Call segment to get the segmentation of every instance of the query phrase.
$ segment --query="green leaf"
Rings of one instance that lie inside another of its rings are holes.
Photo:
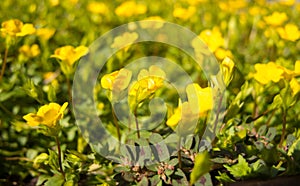
[[[198,181],[193,185],[198,186],[213,186],[210,174],[208,173],[206,173],[206,174],[200,177],[200,179],[198,179]]]
[[[220,182],[224,182],[228,183],[235,182],[234,180],[229,177],[226,173],[222,173],[218,171],[219,175],[220,176],[216,176],[216,179],[220,181]]]
[[[39,186],[43,184],[50,178],[52,178],[50,176],[46,175],[40,175],[38,178],[38,180],[36,184],[36,186]]]
[[[63,176],[59,175],[54,175],[53,177],[49,178],[47,182],[46,181],[45,186],[62,186],[64,182],[64,180]]]
[[[177,169],[175,173],[174,172],[175,177],[174,175],[175,178],[172,179],[172,185],[174,186],[189,185],[188,181],[184,173],[181,169]]]
[[[230,166],[226,165],[223,166],[236,178],[243,178],[248,176],[251,171],[251,168],[250,168],[248,163],[247,162],[243,157],[244,156],[240,155],[238,157],[238,163],[234,165]]]
[[[206,173],[208,173],[210,171],[212,164],[211,160],[210,162],[210,157],[208,152],[206,151],[204,151],[196,155],[195,160],[194,168],[192,170],[190,177],[190,183],[192,184],[196,183],[197,180]]]
[[[148,186],[149,184],[149,179],[148,181],[147,177],[143,177],[141,181],[136,185],[139,186]]]

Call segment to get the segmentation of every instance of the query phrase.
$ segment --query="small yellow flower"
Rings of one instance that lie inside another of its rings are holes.
[[[294,0],[280,0],[279,3],[283,5],[289,6],[293,6],[294,5],[296,1]]]
[[[27,60],[29,58],[33,58],[39,55],[40,53],[40,49],[38,45],[36,44],[31,45],[33,46],[27,45],[23,45],[23,46],[19,48],[19,51],[23,57],[24,56]]]
[[[289,82],[291,83],[289,83],[292,90],[293,96],[295,96],[300,90],[300,85],[298,81],[294,78]]]
[[[254,75],[254,77],[258,82],[262,84],[266,84],[270,82],[270,81],[277,82],[281,79],[282,79],[284,71],[281,67],[273,62],[270,62],[266,64],[255,64],[255,68],[256,72]]]
[[[23,24],[23,22],[17,19],[12,19],[7,21],[6,21],[1,24],[2,28],[0,29],[2,36],[6,37],[7,35],[10,36],[14,37],[19,36],[21,37],[27,35],[34,34],[36,30],[32,24]]]
[[[214,53],[217,59],[221,61],[225,59],[226,57],[233,58],[233,55],[231,51],[229,50],[227,50],[222,48],[218,48]]]
[[[282,12],[282,13],[275,11],[277,12],[273,12],[272,15],[271,15],[264,17],[265,22],[269,25],[274,26],[281,26],[287,19],[288,21],[288,18],[286,14],[287,13]]]
[[[141,4],[137,4],[133,1],[128,1],[124,2],[116,8],[115,12],[118,16],[123,17],[130,17],[134,15],[138,15],[143,14],[147,12],[147,7],[145,5]]]
[[[42,106],[35,115],[35,113],[30,113],[22,117],[27,121],[27,124],[31,126],[44,125],[51,128],[55,128],[57,124],[58,121],[63,118],[63,113],[64,111],[67,107],[68,103],[67,102],[60,106],[59,104],[55,103],[51,103],[47,105]]]
[[[190,104],[192,111],[193,112],[199,114],[199,116],[205,115],[205,113],[213,108],[213,96],[211,87],[201,88],[198,84],[194,83],[189,85],[188,85],[186,89],[188,100]],[[194,101],[197,100],[198,100],[198,102]]]
[[[140,23],[141,27],[145,29],[146,28],[158,29],[162,27],[164,24],[164,19],[163,19],[159,16],[153,16],[149,17],[143,20],[147,20],[156,21],[158,22],[142,22]]]
[[[282,39],[283,39],[291,41],[295,41],[299,39],[300,37],[300,32],[297,26],[298,25],[292,24],[286,24],[283,29],[282,27],[281,27],[277,29],[277,31]]]
[[[193,133],[195,129],[197,122],[198,118],[198,113],[194,113],[191,105],[190,102],[183,102],[182,104],[180,100],[179,103],[178,108],[176,108],[173,114],[173,115],[170,116],[167,121],[166,124],[180,135],[184,135]]]
[[[208,46],[212,52],[214,52],[220,47],[224,47],[224,41],[225,43],[223,36],[222,38],[222,33],[220,31],[218,27],[215,27],[211,30],[207,29],[202,31],[199,36]]]
[[[181,120],[182,106],[181,100],[179,100],[179,104],[177,108],[175,109],[173,114],[169,117],[166,123],[166,124],[174,130],[180,121]]]
[[[248,1],[242,0],[229,0],[227,1],[222,1],[218,3],[221,10],[228,12],[233,12],[246,7],[248,3],[246,2]]]
[[[88,48],[84,46],[80,46],[75,48],[72,46],[68,45],[59,48],[55,50],[54,54],[49,57],[60,59],[63,63],[65,63],[69,66],[71,66],[80,58],[88,53]]]
[[[93,1],[94,2],[90,2],[87,6],[87,10],[91,12],[92,13],[96,14],[100,14],[104,15],[108,14],[109,10],[105,3],[101,2],[97,2]]]
[[[191,18],[196,12],[196,8],[194,6],[190,6],[186,9],[181,7],[176,7],[173,12],[173,16],[176,18],[178,18],[183,20],[187,20]]]
[[[228,86],[231,81],[233,77],[233,69],[235,64],[234,63],[231,58],[226,57],[222,62],[221,64],[221,68],[224,79],[224,83]]]
[[[129,89],[129,101],[130,107],[133,111],[135,109],[137,105],[147,99],[151,98],[157,90],[163,86],[165,77],[165,72],[158,67],[154,65],[149,67],[149,71],[145,69],[142,69],[138,75],[138,81],[134,82],[130,88]]]
[[[121,91],[127,88],[130,82],[132,74],[132,72],[126,69],[121,69],[121,70],[113,72],[109,74],[104,75],[101,79],[101,84],[104,89],[112,90],[117,91]]]
[[[135,41],[137,40],[138,36],[139,35],[135,32],[129,33],[130,32],[126,32],[121,35],[122,36],[117,36],[114,40],[113,45],[112,43],[111,48],[113,48],[117,49],[125,47],[126,45],[130,45],[131,44]]]
[[[41,29],[37,29],[36,35],[42,39],[42,40],[46,41],[50,39],[54,34],[56,30],[51,28],[39,28]]]

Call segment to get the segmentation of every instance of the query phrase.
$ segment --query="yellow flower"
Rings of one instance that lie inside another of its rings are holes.
[[[217,59],[220,60],[224,60],[224,58],[229,57],[229,58],[233,58],[233,55],[231,51],[230,50],[226,50],[222,48],[217,48],[214,53]]]
[[[13,19],[6,21],[1,24],[2,28],[0,30],[2,34],[2,36],[6,37],[8,35],[13,37],[18,36],[22,37],[23,36],[27,35],[34,34],[36,30],[32,24],[22,24],[24,23],[17,19]]]
[[[220,2],[219,1],[219,6],[221,10],[229,12],[237,11],[238,10],[246,7],[247,5],[247,1],[243,0],[228,0],[230,1]]]
[[[227,87],[231,81],[233,77],[233,69],[235,64],[234,63],[231,58],[226,57],[222,62],[221,64],[221,68],[224,80],[224,84],[225,83]]]
[[[176,18],[182,19],[183,20],[187,20],[191,18],[196,12],[196,8],[193,6],[189,6],[188,9],[183,8],[179,7],[176,7],[173,12],[173,16]]]
[[[126,47],[124,46],[132,44],[135,40],[136,41],[138,37],[138,35],[136,32],[128,33],[130,32],[126,32],[121,35],[116,37],[115,39],[114,37],[114,41],[112,45],[111,44],[111,48],[119,49],[125,47],[125,51],[127,51],[129,47],[130,46]]]
[[[218,27],[215,27],[211,30],[207,29],[202,31],[199,36],[208,46],[212,52],[215,52],[219,47],[223,47],[225,42],[220,31]]]
[[[56,126],[58,121],[63,118],[63,113],[66,108],[68,104],[66,101],[62,106],[56,103],[51,103],[47,105],[42,106],[35,115],[35,113],[30,113],[22,117],[27,121],[27,124],[31,126],[36,126],[40,124],[44,125],[48,127],[53,128]]]
[[[141,4],[137,4],[133,1],[128,1],[124,2],[116,8],[115,12],[118,16],[123,17],[130,17],[134,15],[138,15],[146,13],[147,9],[147,7],[145,5]]]
[[[177,107],[172,115],[170,116],[167,121],[166,124],[180,135],[184,135],[193,133],[196,127],[197,121],[199,117],[198,118],[198,113],[194,113],[192,108],[190,102],[187,102],[181,103],[181,101],[179,101],[178,109]]]
[[[64,63],[68,65],[68,66],[72,66],[77,60],[88,53],[88,48],[84,46],[80,46],[75,48],[72,46],[68,45],[59,48],[55,50],[54,54],[49,57],[60,59],[58,60],[60,60]]]
[[[269,25],[274,26],[281,26],[288,18],[286,14],[287,13],[282,12],[282,13],[275,11],[277,12],[273,12],[272,15],[271,15],[264,17],[265,22]]]
[[[87,10],[95,14],[101,14],[103,15],[108,14],[109,10],[105,3],[101,2],[97,2],[93,1],[94,2],[90,2],[87,6]]]
[[[121,70],[113,72],[109,74],[104,75],[101,79],[101,84],[104,89],[112,90],[117,91],[121,91],[127,88],[130,82],[132,74],[132,72],[126,69],[121,69]]]
[[[153,16],[149,17],[143,20],[149,20],[158,21],[156,22],[142,22],[141,21],[140,26],[145,29],[146,28],[152,28],[157,29],[161,28],[164,24],[164,19],[163,19],[159,16]]]
[[[208,111],[212,109],[213,105],[213,98],[212,89],[209,87],[203,88],[198,85],[199,84],[194,83],[189,85],[188,85],[186,89],[188,100],[189,102],[193,113],[196,113],[200,115],[200,116],[205,114]],[[198,100],[198,102],[194,101],[197,100]]]
[[[300,85],[298,81],[294,78],[289,82],[291,83],[289,83],[292,90],[293,96],[295,96],[300,90]]]
[[[286,24],[284,28],[281,27],[277,29],[277,31],[282,39],[288,40],[291,41],[295,41],[299,39],[300,37],[300,32],[297,26],[298,25],[292,24]]]
[[[279,3],[283,5],[289,6],[293,6],[295,4],[295,0],[280,0]]]
[[[40,49],[38,45],[37,44],[33,44],[32,46],[27,45],[23,45],[23,46],[19,48],[19,51],[23,57],[24,56],[27,60],[29,58],[33,58],[39,55],[40,53]]]
[[[129,89],[129,101],[130,107],[133,111],[135,109],[137,105],[143,101],[152,97],[156,91],[157,90],[162,87],[164,82],[165,76],[165,72],[158,67],[153,65],[149,67],[149,71],[145,69],[142,69],[138,75],[138,81],[134,82],[130,88]]]
[[[60,2],[60,0],[49,0],[50,4],[50,5],[54,7],[54,6],[58,6]]]
[[[36,35],[41,38],[41,39],[46,41],[50,39],[54,34],[56,30],[51,28],[39,28],[41,29],[37,29]]]
[[[182,109],[182,105],[181,100],[179,100],[179,104],[177,108],[175,109],[173,114],[169,117],[166,123],[166,124],[174,130],[179,122],[180,122],[181,118]]]
[[[298,75],[300,75],[300,60],[297,60],[295,63],[295,68],[294,72]]]
[[[284,70],[278,65],[273,62],[270,62],[266,64],[255,64],[255,68],[256,72],[254,75],[254,77],[258,82],[262,84],[266,84],[270,82],[270,81],[277,82],[283,77]]]

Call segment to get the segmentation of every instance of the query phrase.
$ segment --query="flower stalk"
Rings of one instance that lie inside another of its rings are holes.
[[[2,65],[0,77],[0,82],[1,82],[4,75],[7,61],[8,51],[8,47],[6,47],[4,55],[3,64]]]

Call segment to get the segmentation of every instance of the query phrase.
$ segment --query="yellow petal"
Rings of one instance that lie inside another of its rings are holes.
[[[42,122],[42,118],[39,116],[35,114],[31,113],[28,114],[24,116],[23,115],[23,119],[24,119],[26,120],[28,125],[32,126],[36,126],[40,124]]]

